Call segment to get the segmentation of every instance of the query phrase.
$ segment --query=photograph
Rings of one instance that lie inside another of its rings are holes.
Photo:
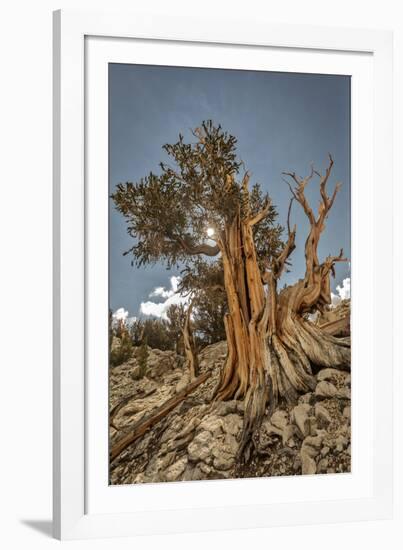
[[[109,332],[109,485],[287,476],[351,473],[351,309],[351,77],[347,75],[108,63],[109,182],[109,316],[105,319]]]
[[[335,5],[315,0],[279,2],[206,0],[202,3],[156,0],[152,2],[85,0],[14,1],[2,9],[2,152],[3,320],[2,402],[3,412],[2,492],[0,546],[6,550],[51,550],[71,541],[75,550],[130,550],[140,541],[142,550],[261,550],[269,545],[283,550],[401,549],[403,516],[403,400],[400,395],[403,384],[403,188],[399,162],[403,146],[403,27],[401,3],[341,0]]]

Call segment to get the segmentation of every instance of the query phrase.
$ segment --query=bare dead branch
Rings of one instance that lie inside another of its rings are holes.
[[[341,249],[339,255],[335,256],[328,256],[325,260],[321,266],[322,276],[322,277],[326,276],[329,272],[329,270],[332,274],[334,278],[335,275],[334,264],[338,262],[344,262],[348,261],[348,258],[344,257],[344,254],[343,249]]]
[[[250,173],[247,171],[246,171],[243,177],[242,182],[242,186],[244,190],[248,190],[249,183],[250,177]]]
[[[250,226],[254,226],[255,225],[264,219],[268,214],[270,210],[271,205],[271,201],[267,201],[265,205],[256,215],[251,218],[250,218],[248,222]]]
[[[293,251],[296,247],[295,242],[296,230],[296,226],[294,226],[293,230],[289,233],[287,242],[284,248],[281,253],[276,259],[274,263],[274,267],[273,271],[276,279],[280,278],[282,274],[287,260]]]
[[[291,213],[292,205],[294,198],[294,197],[290,199],[289,208],[288,206],[287,221],[287,226],[288,234],[289,236],[291,232],[290,227],[290,217]],[[294,227],[295,229],[295,226]]]
[[[309,175],[303,178],[298,177],[295,172],[283,172],[283,174],[293,179],[297,184],[294,190],[289,183],[289,186],[294,197],[301,205],[310,222],[311,226],[314,226],[316,222],[315,217],[313,211],[308,202],[305,196],[304,192],[305,188],[308,183],[312,178],[315,173],[313,166],[311,166],[311,171]]]
[[[191,325],[191,315],[194,303],[194,299],[192,299],[188,308],[185,319],[184,325],[182,331],[186,358],[190,373],[190,379],[194,380],[198,374],[199,365],[197,353],[192,330]]]
[[[272,268],[273,274],[276,279],[280,278],[283,272],[288,259],[291,254],[296,247],[295,243],[296,231],[296,224],[291,231],[290,220],[292,205],[294,197],[290,200],[287,217],[287,221],[288,239],[282,251],[277,258],[273,261]]]
[[[288,180],[283,177],[282,178],[282,179],[288,186],[291,193],[296,200],[297,200],[296,194],[295,193],[291,185]]]
[[[324,176],[323,176],[317,171],[314,172],[320,179],[320,192],[322,200],[319,207],[319,213],[317,222],[319,225],[322,224],[333,205],[334,201],[341,186],[340,182],[336,183],[336,185],[331,197],[328,196],[326,188],[333,166],[334,162],[332,157],[329,152],[329,163]]]

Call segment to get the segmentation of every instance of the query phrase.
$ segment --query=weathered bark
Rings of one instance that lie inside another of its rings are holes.
[[[193,380],[197,377],[199,368],[198,357],[191,326],[191,314],[193,306],[193,302],[191,302],[189,306],[186,314],[185,321],[182,331],[183,335],[185,356],[190,373],[190,379]]]
[[[266,408],[274,409],[280,397],[293,404],[300,393],[309,391],[315,384],[311,366],[349,368],[350,362],[350,339],[338,339],[307,320],[305,314],[320,310],[331,303],[330,274],[334,272],[334,262],[344,261],[342,250],[338,256],[329,256],[323,263],[319,262],[317,251],[320,236],[325,227],[324,223],[338,191],[338,184],[330,199],[326,192],[326,185],[334,162],[330,156],[330,162],[324,177],[313,171],[306,179],[300,179],[294,174],[288,174],[297,184],[294,190],[290,187],[293,196],[288,215],[288,240],[278,257],[272,258],[267,269],[262,273],[257,257],[253,237],[253,226],[265,217],[265,208],[255,216],[250,216],[247,190],[248,176],[244,178],[245,203],[242,211],[225,230],[218,242],[223,260],[225,289],[228,297],[228,313],[225,319],[228,353],[216,395],[217,399],[245,398],[244,423],[240,448],[241,455],[253,432],[259,425]],[[294,249],[296,228],[290,229],[289,221],[291,206],[293,199],[301,205],[310,223],[310,230],[305,247],[306,272],[304,278],[278,293],[277,282],[284,270],[288,258]],[[319,175],[321,200],[317,218],[307,202],[304,192],[305,187],[314,174]]]
[[[201,375],[192,382],[181,391],[164,403],[144,419],[142,419],[135,424],[131,432],[124,436],[114,445],[110,451],[110,461],[111,463],[130,445],[147,432],[147,430],[157,423],[176,407],[180,403],[192,392],[199,386],[208,379],[211,374],[209,371]]]

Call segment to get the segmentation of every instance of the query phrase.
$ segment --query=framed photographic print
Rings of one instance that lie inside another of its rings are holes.
[[[291,27],[260,21],[222,23],[218,20],[154,18],[136,14],[62,12],[54,14],[54,234],[55,240],[54,511],[55,537],[78,538],[385,518],[392,510],[391,274],[385,273],[381,259],[391,253],[391,187],[391,33],[376,31]]]

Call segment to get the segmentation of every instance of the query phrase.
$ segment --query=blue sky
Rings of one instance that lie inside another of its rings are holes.
[[[350,256],[350,78],[345,76],[248,71],[111,64],[109,68],[109,184],[111,193],[119,182],[136,181],[151,171],[158,171],[158,163],[166,157],[161,148],[163,144],[176,141],[179,132],[189,137],[189,129],[199,126],[202,120],[211,119],[238,138],[238,154],[251,174],[251,183],[258,182],[268,191],[278,209],[280,223],[285,222],[291,192],[281,178],[282,171],[293,171],[302,176],[309,173],[312,161],[318,171],[324,171],[328,161],[328,151],[332,154],[335,163],[329,189],[339,180],[343,184],[329,217],[319,248],[320,257],[335,254],[343,247],[346,255]],[[165,300],[161,292],[152,298],[148,296],[158,287],[170,288],[170,278],[179,274],[176,270],[167,271],[163,264],[140,268],[132,267],[130,257],[122,255],[132,244],[123,218],[110,201],[110,306],[113,311],[123,306],[131,316],[139,316],[140,303],[151,300],[156,302]],[[308,229],[308,224],[300,206],[294,203],[291,222],[297,225],[297,247],[292,256],[292,271],[281,279],[289,285],[304,274],[304,244]],[[349,274],[349,263],[336,264],[336,279],[331,283],[334,290]],[[317,181],[312,180],[307,188],[306,193],[313,207],[317,208],[319,197]]]

